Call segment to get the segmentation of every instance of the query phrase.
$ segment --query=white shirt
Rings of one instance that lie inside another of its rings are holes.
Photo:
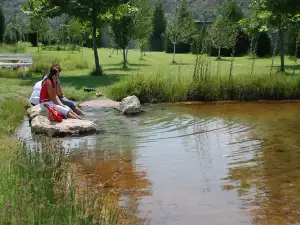
[[[42,84],[42,81],[37,82],[34,86],[34,89],[29,100],[29,102],[35,105],[38,105],[39,104],[40,96],[40,92]]]

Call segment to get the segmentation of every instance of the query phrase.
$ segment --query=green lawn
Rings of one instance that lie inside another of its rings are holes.
[[[123,77],[130,75],[135,75],[140,73],[145,75],[156,76],[156,75],[170,77],[179,77],[192,83],[192,79],[197,56],[190,54],[176,54],[176,64],[172,64],[172,54],[168,54],[161,52],[147,52],[142,61],[140,58],[140,52],[137,50],[130,50],[128,56],[128,68],[124,69],[122,63],[122,55],[120,50],[118,56],[116,51],[110,58],[110,49],[99,49],[100,62],[103,67],[105,76],[97,77],[91,76],[90,73],[94,66],[94,61],[92,49],[84,48],[82,52],[54,51],[43,51],[37,52],[37,48],[27,47],[27,52],[33,54],[35,63],[33,67],[34,73],[29,75],[25,80],[21,80],[13,74],[7,74],[2,72],[0,75],[0,98],[15,97],[29,98],[34,83],[40,79],[42,75],[42,71],[47,71],[52,62],[59,62],[63,68],[60,78],[66,95],[71,98],[81,101],[93,98],[96,98],[94,93],[87,93],[82,90],[87,87],[96,88],[99,90],[103,90],[105,95],[107,92],[107,87],[117,82]],[[207,59],[209,69],[211,74],[217,74],[220,76],[227,76],[229,72],[231,58],[227,57],[219,61],[212,57]],[[248,56],[235,58],[233,72],[233,76],[248,76],[252,65],[252,59]],[[256,59],[253,74],[256,76],[269,75],[272,58]],[[286,64],[287,74],[293,74],[293,69],[294,61],[286,57]],[[280,62],[277,56],[274,63],[274,73],[278,70]],[[300,75],[300,65],[298,62],[296,75]]]

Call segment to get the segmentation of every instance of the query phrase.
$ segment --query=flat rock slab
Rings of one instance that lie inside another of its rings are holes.
[[[37,116],[32,119],[31,124],[31,129],[33,133],[37,134],[41,134],[54,137],[60,137],[78,135],[82,135],[98,133],[99,131],[98,127],[92,122],[87,120],[68,119],[64,120],[61,122],[49,121],[47,117],[43,116]]]
[[[137,114],[141,112],[142,110],[141,105],[139,99],[135,96],[129,96],[125,98],[120,102],[115,101],[111,100],[95,100],[87,101],[81,104],[80,103],[80,107],[88,107],[97,109],[100,108],[112,108],[117,110],[124,114]]]
[[[120,102],[118,102],[111,100],[89,100],[91,101],[87,101],[81,104],[80,103],[80,107],[84,107],[97,108],[110,108],[119,109],[120,105]]]
[[[97,133],[100,131],[96,124],[94,122],[86,120],[66,119],[61,122],[49,121],[47,116],[48,112],[41,109],[39,105],[28,108],[27,113],[31,122],[31,129],[33,133],[37,134],[41,134],[54,137],[61,137],[77,135],[85,135]]]

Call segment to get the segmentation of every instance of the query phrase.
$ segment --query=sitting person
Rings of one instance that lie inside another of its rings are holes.
[[[58,110],[63,116],[65,118],[82,119],[81,117],[72,111],[72,109],[67,106],[62,104],[57,95],[56,87],[57,85],[57,81],[59,74],[59,69],[55,67],[51,67],[50,73],[49,73],[45,79],[43,79],[40,94],[40,100],[39,100],[41,108],[44,110],[47,110],[45,106],[45,104],[46,104]]]
[[[29,101],[31,104],[32,105],[34,106],[39,104],[40,96],[40,92],[42,84],[42,81],[37,82],[34,86],[34,88],[30,98]]]
[[[81,117],[85,116],[84,115],[84,113],[78,108],[74,102],[70,100],[65,97],[64,96],[62,92],[61,87],[59,80],[60,79],[57,79],[56,92],[58,96],[61,103],[67,106],[72,109],[75,113]],[[32,94],[29,100],[30,104],[34,106],[38,104],[39,104],[40,95],[41,85],[42,87],[42,82],[46,80],[49,74],[48,74],[44,76],[42,81],[37,82],[34,86],[34,89]],[[60,75],[61,69],[59,65],[54,63],[50,69],[54,67],[58,69],[59,73],[58,76]]]

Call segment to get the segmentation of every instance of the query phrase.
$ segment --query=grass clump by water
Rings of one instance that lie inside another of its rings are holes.
[[[23,121],[26,110],[27,102],[22,100],[12,99],[8,99],[4,100],[0,100],[0,136],[8,136],[14,134],[15,130],[19,124]]]
[[[0,219],[1,224],[39,224],[43,225],[52,224],[108,224],[112,225],[123,224],[135,224],[139,220],[133,216],[132,212],[127,209],[122,209],[119,207],[118,200],[112,192],[105,193],[102,188],[90,188],[77,186],[75,183],[74,174],[67,156],[64,152],[59,142],[52,141],[45,141],[38,147],[28,150],[24,146],[15,152],[9,163],[10,165],[9,170],[1,170],[0,208],[1,206]]]
[[[204,77],[191,78],[185,77],[184,81],[180,76],[171,78],[160,74],[154,75],[140,74],[124,78],[120,82],[115,84],[110,87],[108,95],[115,100],[120,100],[129,95],[135,95],[139,98],[141,102],[165,102],[188,101],[212,101],[235,100],[247,101],[258,100],[288,100],[299,99],[300,95],[300,77],[296,76],[288,76],[281,74],[255,76],[251,77],[247,75],[243,76],[235,75],[231,77],[227,76],[217,76],[211,75]]]

